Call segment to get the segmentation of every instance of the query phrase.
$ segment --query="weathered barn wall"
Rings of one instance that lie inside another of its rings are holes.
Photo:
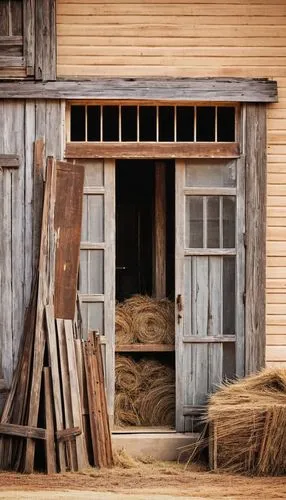
[[[58,76],[120,76],[124,77],[147,76],[215,76],[268,77],[278,81],[279,103],[268,107],[268,174],[267,235],[267,338],[266,359],[269,364],[286,363],[286,149],[286,0],[234,0],[230,2],[219,0],[201,0],[197,2],[161,0],[154,1],[150,0],[130,0],[124,1],[89,0],[82,4],[76,0],[58,0],[57,15],[58,50]]]
[[[32,278],[36,263],[39,246],[39,227],[36,227],[34,212],[39,200],[40,192],[33,189],[34,181],[33,147],[35,139],[42,138],[45,142],[46,155],[53,155],[58,158],[62,158],[63,130],[59,125],[63,123],[62,116],[63,107],[59,101],[25,101],[15,101],[1,100],[0,105],[0,154],[16,154],[20,156],[20,169],[9,169],[3,168],[0,172],[0,247],[1,265],[0,270],[1,280],[0,321],[0,349],[2,360],[2,370],[6,383],[10,383],[18,352],[19,344],[23,329],[24,312],[30,298]]]

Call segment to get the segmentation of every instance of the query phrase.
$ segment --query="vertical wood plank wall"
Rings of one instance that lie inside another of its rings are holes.
[[[57,8],[58,60],[58,77],[78,76],[83,78],[87,76],[120,76],[124,77],[151,76],[193,77],[200,76],[268,77],[278,81],[279,103],[268,106],[267,116],[268,138],[267,232],[267,335],[266,358],[268,365],[286,365],[286,4],[285,0],[238,0],[231,2],[220,0],[179,0],[172,2],[168,0],[112,0],[89,0],[83,3],[76,0],[58,0]]]
[[[0,311],[0,349],[2,360],[2,368],[0,365],[0,376],[3,375],[7,384],[11,382],[12,375],[17,359],[19,344],[23,329],[24,313],[30,298],[32,277],[37,260],[38,244],[35,240],[39,237],[39,230],[33,222],[34,207],[36,207],[38,193],[33,189],[34,181],[34,161],[33,146],[36,139],[43,138],[45,145],[45,155],[54,155],[60,159],[63,155],[63,147],[62,106],[60,101],[0,101],[0,154],[15,154],[20,156],[20,169],[11,169],[3,168],[0,173],[0,254],[1,258],[0,267],[1,290]]]

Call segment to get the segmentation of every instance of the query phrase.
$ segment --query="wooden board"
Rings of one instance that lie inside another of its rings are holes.
[[[82,205],[84,174],[84,167],[64,162],[57,162],[57,182],[55,212],[55,231],[57,235],[55,282],[55,294],[54,298],[55,310],[55,317],[66,319],[73,319],[75,314],[75,308],[79,259],[82,213]]]

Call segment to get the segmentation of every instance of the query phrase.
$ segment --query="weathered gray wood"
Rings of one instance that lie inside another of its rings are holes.
[[[228,102],[277,102],[277,82],[265,79],[223,78],[154,78],[150,79],[144,78],[98,78],[90,81],[62,81],[42,83],[20,82],[1,84],[0,91],[0,98],[41,98],[54,99],[59,98],[74,99],[87,99],[91,98],[95,99],[156,100],[169,101],[180,100],[185,101]],[[38,70],[38,78],[42,65],[42,61]]]
[[[23,19],[25,28],[24,33],[24,51],[25,64],[28,76],[34,75],[35,67],[35,0],[25,0],[23,3]]]
[[[0,423],[0,434],[3,434],[18,437],[22,437],[34,439],[38,439],[45,440],[46,438],[46,429],[39,428],[35,427],[20,425],[4,423]]]
[[[265,283],[266,261],[266,110],[265,106],[257,104],[249,104],[246,108],[246,293],[245,316],[245,374],[254,373],[265,365]]]
[[[245,352],[245,308],[244,303],[245,281],[245,246],[244,242],[245,232],[245,158],[243,155],[237,162],[237,187],[236,210],[236,247],[237,251],[236,262],[236,279],[235,302],[236,312],[235,319],[236,347],[235,351],[236,363],[236,375],[241,378],[244,374]]]
[[[19,168],[20,164],[20,160],[19,155],[7,154],[0,154],[0,168]]]
[[[35,0],[35,40],[36,44],[35,49],[35,76],[36,80],[56,80],[56,34],[55,0]]]
[[[20,56],[0,55],[0,68],[24,68],[24,58],[21,56]]]
[[[23,34],[23,7],[22,3],[16,0],[10,0],[10,21],[11,25],[10,32],[13,35],[18,35],[18,36]]]
[[[44,393],[45,405],[45,412],[46,434],[45,446],[46,462],[46,468],[47,474],[52,474],[57,472],[56,461],[56,455],[54,439],[54,435],[53,408],[51,376],[51,369],[48,367],[44,367],[43,372]]]

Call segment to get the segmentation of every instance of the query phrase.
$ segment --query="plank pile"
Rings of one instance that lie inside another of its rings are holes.
[[[9,394],[0,420],[0,469],[10,469],[31,473],[35,470],[43,470],[49,473],[79,470],[89,465],[112,466],[112,455],[103,374],[103,366],[99,336],[94,334],[90,341],[82,342],[82,333],[74,319],[76,315],[76,295],[81,226],[84,168],[49,158],[47,163],[45,189],[42,216],[40,251],[38,271],[25,319],[21,351]],[[88,455],[89,440],[93,444]]]

